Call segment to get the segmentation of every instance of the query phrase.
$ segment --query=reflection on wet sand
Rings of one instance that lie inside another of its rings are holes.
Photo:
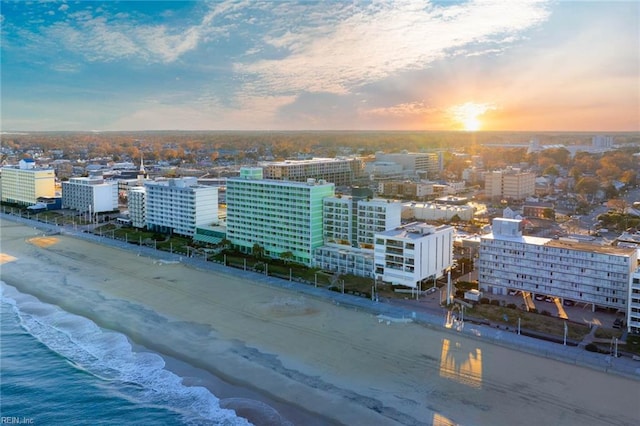
[[[441,377],[453,380],[471,387],[480,388],[482,383],[482,354],[480,348],[474,348],[470,351],[466,351],[458,341],[453,346],[449,339],[444,339],[442,343],[441,359],[439,372]]]

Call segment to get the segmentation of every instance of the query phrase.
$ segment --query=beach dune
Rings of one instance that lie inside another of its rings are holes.
[[[532,355],[457,334],[449,330],[436,329],[404,321],[380,320],[376,315],[260,283],[248,272],[245,279],[233,274],[200,270],[179,264],[161,263],[131,251],[113,248],[63,235],[43,236],[41,231],[6,220],[1,220],[1,279],[20,290],[74,313],[88,317],[101,326],[125,333],[133,342],[186,363],[218,377],[236,387],[245,388],[305,414],[288,413],[292,423],[308,423],[307,419],[317,419],[317,424],[378,425],[426,425],[433,424],[492,425],[606,425],[636,425],[640,418],[640,381]],[[253,409],[243,398],[229,399],[226,404],[240,412]]]

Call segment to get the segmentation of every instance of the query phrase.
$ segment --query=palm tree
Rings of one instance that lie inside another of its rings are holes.
[[[285,251],[280,254],[280,258],[284,261],[285,264],[287,264],[292,260],[294,256],[292,252],[290,251]]]
[[[257,259],[262,259],[264,256],[264,248],[257,243],[255,243],[252,248],[252,252],[253,256]]]

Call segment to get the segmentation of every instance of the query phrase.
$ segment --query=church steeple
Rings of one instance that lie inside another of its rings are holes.
[[[140,175],[146,175],[146,172],[144,168],[143,155],[143,154],[144,153],[140,152],[141,156],[141,160],[139,172]]]
[[[141,156],[140,169],[139,168],[138,179],[139,183],[141,186],[143,182],[147,176],[147,175],[146,171],[144,167],[143,156],[142,152],[140,152]]]

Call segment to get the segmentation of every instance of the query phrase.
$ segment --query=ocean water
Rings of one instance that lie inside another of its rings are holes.
[[[219,399],[205,388],[184,386],[178,376],[164,368],[164,360],[159,355],[148,352],[135,352],[124,334],[102,329],[89,319],[71,314],[54,305],[44,303],[0,281],[0,417],[0,423],[47,425],[210,425],[246,425],[251,424],[231,410],[220,408]]]

